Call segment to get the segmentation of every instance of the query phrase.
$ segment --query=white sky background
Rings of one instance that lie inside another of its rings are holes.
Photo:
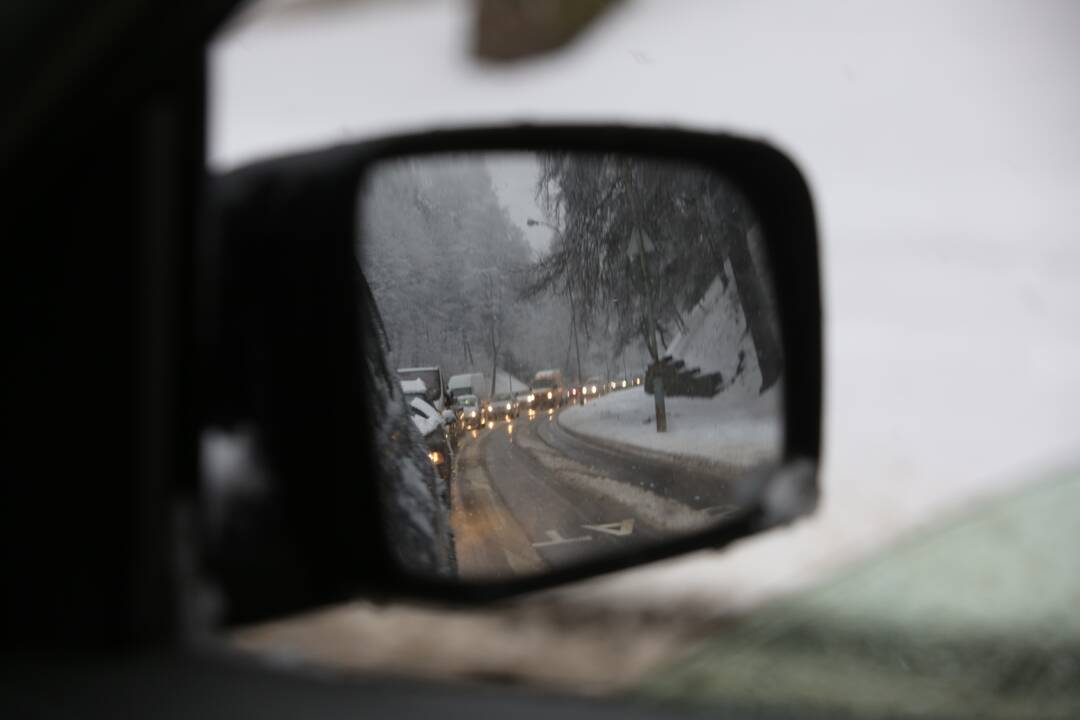
[[[724,555],[707,553],[597,581],[582,590],[629,602],[668,601],[675,595],[715,604],[748,602],[811,581],[931,518],[970,506],[972,498],[1039,477],[1040,472],[1080,457],[1080,4],[1072,0],[907,0],[903,2],[715,0],[628,0],[568,51],[517,67],[478,65],[467,54],[469,24],[461,2],[416,0],[326,6],[316,12],[259,18],[221,38],[212,53],[211,160],[218,168],[289,150],[426,127],[526,120],[662,123],[764,136],[791,154],[808,176],[819,216],[826,319],[825,500],[813,520],[745,542]]]
[[[529,153],[495,153],[487,156],[486,161],[493,184],[501,202],[507,209],[512,220],[521,227],[527,240],[535,252],[542,253],[549,247],[552,237],[552,230],[544,225],[528,226],[526,221],[530,218],[540,221],[548,220],[536,200],[536,186],[539,170],[536,155]]]

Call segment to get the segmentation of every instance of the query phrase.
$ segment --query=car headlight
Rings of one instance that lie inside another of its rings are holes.
[[[527,401],[530,403],[534,402],[536,398],[535,399],[535,394],[531,393],[527,395]]]
[[[428,456],[432,463],[436,465],[441,465],[444,461],[444,457],[438,450],[433,450],[428,453]]]
[[[549,400],[553,398],[553,396],[552,392],[547,392],[546,396]]]
[[[475,411],[470,411],[469,413],[469,417],[471,418],[475,418],[477,416],[477,412]]]
[[[506,407],[506,410],[511,410],[512,408],[512,404],[508,402],[505,407]]]
[[[488,412],[493,412],[493,405],[491,405],[489,404],[488,408]]]

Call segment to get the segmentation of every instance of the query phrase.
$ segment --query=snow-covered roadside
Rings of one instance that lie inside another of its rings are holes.
[[[781,390],[776,386],[759,397],[744,393],[721,393],[713,398],[667,397],[666,402],[668,429],[667,433],[658,433],[655,428],[654,397],[645,393],[643,386],[615,392],[590,402],[563,410],[558,421],[567,430],[601,441],[636,447],[645,451],[685,457],[689,459],[745,468],[779,458],[782,448]]]

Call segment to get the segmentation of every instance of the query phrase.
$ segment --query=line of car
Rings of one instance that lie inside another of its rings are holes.
[[[628,389],[641,384],[644,379],[639,375],[614,378],[606,380],[597,376],[593,376],[588,379],[580,386],[572,386],[568,392],[568,398],[571,402],[589,399],[605,395],[610,392]]]
[[[566,386],[559,370],[543,370],[537,373],[527,391],[498,393],[485,400],[476,393],[485,383],[482,374],[476,373],[453,376],[447,385],[443,387],[441,370],[436,367],[398,368],[402,394],[414,424],[426,444],[429,458],[442,479],[449,483],[459,438],[465,432],[480,429],[494,422],[519,418],[523,410],[530,414],[547,410],[552,411],[566,404],[575,404],[613,392],[630,388],[642,384],[641,375],[606,379],[594,375],[580,385]]]

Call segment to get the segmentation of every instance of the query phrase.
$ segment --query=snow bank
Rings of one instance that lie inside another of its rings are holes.
[[[654,396],[645,394],[642,386],[615,392],[583,405],[570,407],[558,415],[559,423],[568,430],[601,441],[633,446],[644,450],[742,468],[778,458],[782,449],[781,389],[776,386],[760,396],[724,392],[712,398],[667,397],[666,402],[668,429],[666,433],[655,432]]]
[[[687,368],[699,367],[702,373],[720,372],[725,385],[732,383],[738,388],[755,392],[762,384],[755,351],[738,295],[734,274],[729,262],[725,261],[725,269],[728,280],[726,288],[720,276],[714,280],[700,301],[685,317],[685,330],[672,339],[664,351],[676,359],[685,361]],[[742,371],[736,376],[740,355],[744,356]]]

